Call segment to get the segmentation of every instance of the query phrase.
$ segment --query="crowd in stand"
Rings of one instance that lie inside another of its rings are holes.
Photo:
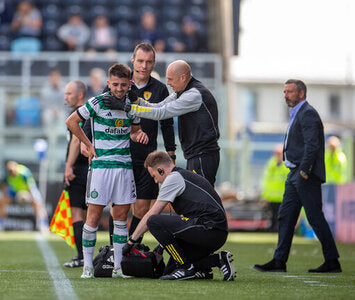
[[[22,0],[18,1],[0,0],[0,50],[25,51],[54,51],[97,51],[101,52],[128,51],[133,48],[135,44],[142,41],[151,43],[155,48],[157,52],[208,52],[207,39],[207,6],[204,0],[192,0],[190,6],[183,5],[183,1],[178,0],[163,2],[159,4],[159,0],[144,1],[140,0],[124,1],[115,1],[111,0],[99,1],[95,4],[103,4],[94,6],[93,1],[84,2],[79,0],[71,1],[62,1]]]

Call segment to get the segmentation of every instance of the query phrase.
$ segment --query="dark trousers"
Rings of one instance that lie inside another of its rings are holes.
[[[269,202],[269,205],[272,216],[271,214],[271,224],[270,231],[273,232],[277,232],[278,230],[278,213],[281,203],[282,202]]]
[[[207,153],[196,156],[187,160],[187,164],[186,169],[192,171],[194,171],[208,180],[213,187],[216,179],[216,176],[219,165],[220,159],[219,150],[216,151],[211,153]]]
[[[180,264],[193,263],[198,261],[208,256],[223,246],[227,238],[228,233],[224,231],[215,229],[206,229],[204,226],[196,224],[196,220],[192,219],[182,218],[176,215],[153,215],[148,219],[147,224],[148,228],[151,233],[168,252],[174,260]]]
[[[308,220],[319,240],[322,246],[322,249],[325,260],[335,259],[339,257],[339,255],[331,232],[322,210],[322,205],[321,182],[317,177],[312,174],[311,173],[306,181],[299,173],[299,169],[295,168],[290,171],[286,180],[284,197],[279,210],[278,219],[279,223],[278,238],[278,244],[274,254],[274,258],[286,262],[288,258],[296,224],[298,219],[301,208],[303,205]]]

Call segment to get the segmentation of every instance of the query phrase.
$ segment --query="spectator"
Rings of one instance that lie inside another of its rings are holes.
[[[59,39],[65,43],[67,50],[74,51],[81,51],[85,50],[85,47],[89,39],[90,35],[90,29],[85,23],[80,15],[76,14],[72,14],[69,18],[67,22],[60,27],[58,31],[58,35]]]
[[[8,27],[11,23],[13,18],[13,5],[10,0],[0,0],[0,22],[1,26],[5,25],[5,23]]]
[[[98,15],[94,20],[93,25],[91,29],[91,33],[89,43],[89,51],[97,51],[101,52],[105,51],[110,52],[114,52],[116,44],[116,33],[114,29],[109,25],[109,20],[103,15]]]
[[[25,37],[40,38],[42,26],[42,18],[40,13],[38,9],[34,5],[31,1],[21,1],[18,5],[13,19],[11,23],[11,30],[15,38]]]
[[[141,42],[143,42],[151,44],[155,48],[156,52],[164,52],[166,45],[162,35],[156,27],[156,17],[154,13],[150,11],[146,11],[148,12],[143,13],[141,17],[141,27],[139,31],[139,37]]]
[[[42,120],[43,125],[47,125],[46,126],[55,124],[64,123],[65,120],[69,112],[68,108],[66,108],[64,100],[64,93],[65,85],[62,80],[62,76],[59,70],[55,69],[50,71],[48,80],[46,82],[41,91]]]
[[[325,164],[325,168],[327,184],[343,184],[348,182],[347,174],[347,170],[348,166],[345,154],[341,149],[340,142],[339,138],[335,136],[330,136],[327,141],[328,147],[325,151],[324,158]]]
[[[267,202],[268,205],[272,214],[270,231],[277,232],[278,226],[277,216],[279,208],[280,207],[285,189],[285,183],[289,169],[284,165],[283,160],[283,144],[277,144],[274,150],[274,155],[269,159],[265,168],[262,183],[262,188],[261,199]]]
[[[90,79],[89,77],[90,82],[88,86],[87,95],[86,99],[89,99],[101,93],[105,86],[106,80],[105,82],[106,75],[103,69],[99,68],[92,68],[90,72]]]
[[[206,41],[199,33],[197,29],[196,22],[190,17],[188,16],[183,19],[182,27],[181,28],[182,32],[182,36],[181,41],[178,42],[174,44],[173,49],[174,52],[203,52],[207,51]]]

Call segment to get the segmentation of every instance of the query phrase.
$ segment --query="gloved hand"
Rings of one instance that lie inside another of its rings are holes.
[[[138,96],[137,91],[135,90],[130,89],[128,93],[128,99],[129,99],[131,103],[135,103],[136,100],[137,102]]]
[[[163,254],[164,249],[160,244],[154,248],[153,253],[155,253],[161,255]]]
[[[122,250],[122,254],[123,256],[127,256],[128,252],[129,253],[133,246],[133,244],[126,243],[123,247]]]
[[[125,107],[125,102],[109,94],[105,94],[102,98],[104,105],[111,109],[116,110],[121,110],[123,111]]]
[[[126,103],[124,107],[124,111],[126,112],[130,112],[131,108],[131,104],[130,103]]]

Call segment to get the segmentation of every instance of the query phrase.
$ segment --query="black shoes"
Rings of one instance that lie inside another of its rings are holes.
[[[82,267],[84,265],[84,261],[83,259],[79,259],[76,255],[76,257],[73,257],[71,261],[69,262],[64,263],[63,266],[66,267],[71,268]]]
[[[201,279],[212,280],[213,278],[213,270],[211,269],[207,271],[199,271],[195,273],[195,275],[194,279]]]
[[[275,259],[272,259],[271,261],[267,263],[262,265],[256,264],[253,268],[259,271],[264,272],[286,272],[286,263]]]
[[[171,273],[160,277],[159,279],[162,280],[178,280],[199,279],[213,279],[213,273],[212,269],[211,269],[207,271],[197,271],[195,270],[193,265],[186,266],[184,265],[175,270]]]
[[[326,261],[321,265],[317,268],[313,269],[309,269],[308,272],[313,273],[341,273],[342,271],[340,264],[337,258],[332,260],[328,260]]]
[[[220,268],[223,273],[224,277],[223,278],[224,281],[233,281],[236,276],[236,272],[235,268],[233,264],[234,258],[233,260],[233,255],[231,252],[225,251],[221,251],[219,254]]]
[[[193,265],[188,266],[190,267],[181,267],[175,270],[171,273],[167,275],[162,276],[158,279],[163,280],[182,280],[195,279],[195,276],[196,272]]]
[[[332,259],[334,260],[329,260],[324,262],[322,265],[315,269],[311,269],[307,272],[314,273],[338,273],[342,272],[342,270],[339,262],[338,259]],[[254,265],[254,267],[253,268],[259,271],[266,272],[286,272],[286,263],[283,262],[275,259],[272,259],[271,261],[263,265]]]

